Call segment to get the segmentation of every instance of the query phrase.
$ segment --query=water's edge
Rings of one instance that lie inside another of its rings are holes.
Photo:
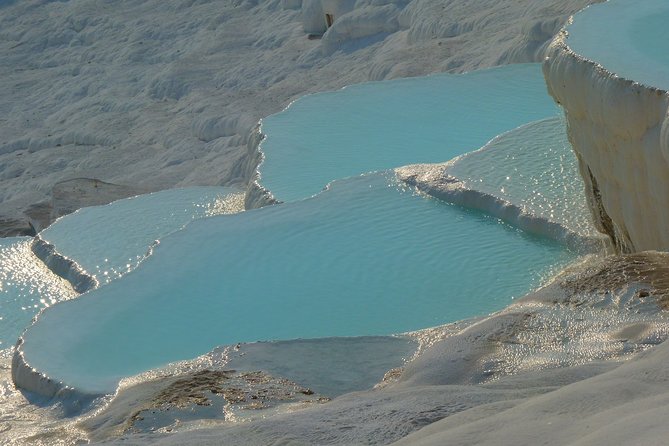
[[[262,133],[260,123],[258,123],[251,131],[248,139],[247,148],[247,163],[244,169],[243,175],[248,184],[244,201],[245,210],[249,210],[259,208],[269,205],[281,203],[273,197],[271,192],[260,184],[260,174],[259,167],[263,160],[264,156],[260,148],[261,143],[265,137]]]
[[[58,253],[55,246],[47,242],[38,235],[34,237],[31,245],[31,249],[38,259],[42,261],[53,273],[61,277],[69,282],[75,291],[81,294],[98,287],[99,283],[97,279],[85,271],[74,261]]]
[[[441,200],[464,207],[481,211],[528,233],[555,241],[564,245],[569,249],[579,253],[588,253],[606,251],[607,246],[605,238],[586,236],[578,233],[557,222],[549,220],[541,216],[529,214],[518,206],[508,201],[484,192],[469,188],[459,179],[443,172],[434,172],[435,165],[410,165],[395,170],[399,179],[408,185],[416,188],[420,191]]]

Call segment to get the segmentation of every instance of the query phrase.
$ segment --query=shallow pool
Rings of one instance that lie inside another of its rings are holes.
[[[569,33],[567,43],[576,53],[602,65],[608,70],[622,77],[650,86],[669,90],[669,41],[666,30],[669,19],[669,4],[664,0],[645,0],[641,2],[630,0],[610,0],[600,4],[592,5],[585,10],[575,15],[573,23],[566,28]]]
[[[524,212],[559,224],[584,237],[594,237],[598,236],[591,219],[585,196],[585,187],[578,171],[578,165],[567,137],[566,123],[563,117],[556,117],[530,123],[498,136],[479,150],[468,153],[448,163],[445,173],[463,182],[466,188],[494,196],[521,208]]]
[[[40,238],[53,245],[58,253],[76,262],[78,266],[103,284],[120,277],[138,266],[157,242],[165,236],[181,229],[187,224],[195,219],[216,215],[243,211],[243,195],[237,189],[222,187],[189,187],[191,188],[172,189],[115,201],[107,205],[82,208],[74,213],[62,217],[39,234]]]
[[[531,236],[487,216],[399,188],[393,173],[385,172],[334,182],[325,193],[310,199],[241,213],[195,221],[183,230],[166,237],[140,268],[109,284],[72,301],[51,308],[27,331],[23,348],[27,362],[48,375],[86,391],[112,391],[120,378],[181,359],[191,358],[222,344],[259,340],[389,334],[437,325],[498,310],[539,284],[554,269],[575,257],[561,246]]]
[[[262,132],[267,136],[261,145],[265,158],[260,167],[261,183],[280,201],[291,201],[316,194],[331,181],[367,172],[389,169],[409,164],[442,162],[480,147],[497,135],[531,121],[557,115],[559,110],[547,93],[540,64],[517,64],[457,75],[443,74],[426,77],[354,85],[338,91],[309,95],[297,100],[284,111],[262,120]]]

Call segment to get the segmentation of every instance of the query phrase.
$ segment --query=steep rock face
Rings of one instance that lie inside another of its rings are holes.
[[[598,64],[575,53],[568,45],[567,32],[561,32],[550,45],[543,67],[549,93],[564,109],[568,125],[569,138],[578,160],[580,171],[585,183],[587,199],[597,228],[610,237],[617,251],[625,253],[649,250],[669,250],[669,244],[669,161],[669,92],[619,77]]]

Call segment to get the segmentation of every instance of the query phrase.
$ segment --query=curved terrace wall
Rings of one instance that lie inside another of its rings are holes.
[[[610,237],[618,252],[634,252],[646,250],[669,250],[669,153],[669,95],[667,91],[619,77],[599,64],[576,53],[569,47],[567,30],[563,30],[550,45],[543,67],[549,93],[564,109],[568,125],[569,138],[578,160],[580,171],[586,186],[586,195],[597,228]]]

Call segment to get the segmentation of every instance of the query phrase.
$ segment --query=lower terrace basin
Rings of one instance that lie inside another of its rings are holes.
[[[89,393],[113,392],[119,379],[178,360],[192,358],[220,345],[249,341],[399,333],[484,314],[501,309],[536,286],[576,256],[554,242],[534,237],[478,212],[469,211],[399,186],[393,172],[381,172],[334,182],[322,193],[307,200],[195,221],[182,230],[164,238],[141,267],[100,288],[49,309],[25,332],[20,349],[24,362],[56,381]],[[19,373],[18,385],[30,389],[29,375]]]
[[[408,164],[442,162],[482,146],[495,136],[529,122],[557,115],[559,110],[548,95],[539,64],[518,64],[461,74],[445,74],[350,86],[338,91],[311,95],[299,99],[282,112],[263,119],[261,130],[267,137],[260,145],[265,158],[260,167],[260,182],[279,201],[292,201],[316,194],[331,181],[367,172],[394,168]]]

